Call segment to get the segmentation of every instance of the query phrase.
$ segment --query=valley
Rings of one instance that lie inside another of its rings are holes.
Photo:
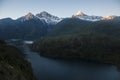
[[[49,13],[45,11],[42,12],[35,15],[31,13],[29,13],[26,15],[18,18],[14,20],[10,18],[8,18],[0,19],[0,37],[1,41],[5,41],[5,45],[1,44],[0,47],[0,54],[2,62],[0,63],[0,67],[7,69],[9,69],[8,65],[9,67],[9,65],[15,68],[9,70],[16,71],[11,73],[13,74],[17,74],[17,70],[19,70],[21,74],[18,74],[21,78],[20,80],[35,80],[37,77],[37,80],[90,80],[88,79],[97,80],[119,80],[120,78],[120,72],[119,74],[120,68],[120,16],[113,16],[111,15],[106,17],[100,16],[91,16],[79,11],[77,14],[73,15],[70,17],[60,18]],[[9,73],[3,76],[11,77]],[[15,80],[14,77],[12,74],[12,76],[11,80]],[[2,79],[7,80],[6,78],[1,79],[4,80]],[[8,51],[6,52],[3,51]],[[33,68],[33,73],[32,71]]]

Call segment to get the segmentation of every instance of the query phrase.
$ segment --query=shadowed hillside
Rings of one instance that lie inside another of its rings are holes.
[[[35,80],[35,78],[32,72],[32,69],[30,63],[28,63],[28,61],[23,58],[21,51],[16,48],[12,46],[7,45],[4,41],[0,40],[0,80]]]
[[[72,18],[74,19],[65,19],[56,25],[57,27],[49,34],[45,37],[43,38],[39,41],[34,43],[32,49],[41,53],[41,55],[54,58],[79,58],[84,60],[93,61],[98,61],[98,62],[114,64],[118,66],[119,66],[120,59],[120,25],[119,20],[106,20],[93,22],[80,20],[81,19]]]

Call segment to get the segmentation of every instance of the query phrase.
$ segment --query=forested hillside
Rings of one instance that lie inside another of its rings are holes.
[[[32,67],[31,69],[31,64],[26,60],[24,58],[21,51],[18,49],[12,46],[7,45],[4,41],[0,40],[0,80],[36,80],[33,74]]]
[[[40,56],[41,55],[54,58],[79,58],[79,59],[96,61],[100,62],[113,64],[118,65],[119,65],[120,59],[119,60],[120,54],[120,21],[118,20],[105,20],[94,22],[80,20],[80,19],[73,18],[71,19],[66,19],[57,24],[54,30],[49,34],[45,37],[41,39],[41,40],[34,43],[32,47],[34,50],[40,52]]]

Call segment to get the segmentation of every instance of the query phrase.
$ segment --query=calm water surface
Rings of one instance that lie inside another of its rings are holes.
[[[69,61],[65,60],[58,60],[47,58],[40,56],[36,53],[35,52],[31,52],[28,48],[25,48],[25,53],[27,54],[27,58],[30,62],[32,65],[32,66],[34,73],[38,80],[120,80],[120,72],[117,71],[116,67],[112,66],[113,65],[101,64],[89,63],[77,60],[72,61],[74,60]]]

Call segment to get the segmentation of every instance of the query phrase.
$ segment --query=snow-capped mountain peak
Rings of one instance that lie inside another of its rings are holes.
[[[17,19],[18,20],[22,22],[33,19],[39,19],[35,16],[33,16],[35,15],[29,12],[28,14]]]
[[[38,14],[36,14],[36,16],[41,17],[52,17],[52,15],[45,11],[42,12]]]
[[[84,20],[92,21],[96,21],[103,20],[103,17],[99,16],[93,16],[95,15],[90,16],[92,15],[87,15],[82,12],[83,11],[79,11],[74,15],[73,14],[72,18],[78,18]]]
[[[59,22],[60,20],[61,22],[61,18],[60,18],[56,16],[52,15],[45,11],[42,12],[38,14],[36,14],[36,18],[37,17],[42,20],[46,20],[44,21],[50,24],[55,24]]]
[[[86,14],[85,14],[81,11],[79,11],[75,14],[78,16],[86,16]]]
[[[29,12],[28,14],[23,17],[27,20],[31,19],[35,17],[33,14]]]
[[[103,18],[106,20],[114,19],[118,16],[112,15],[110,16],[104,16]]]
[[[40,13],[35,15],[29,12],[28,14],[17,19],[18,20],[22,22],[33,19],[36,20],[40,20],[49,24],[56,24],[60,21],[62,20],[62,19],[56,16],[52,15],[45,11],[44,11]]]

